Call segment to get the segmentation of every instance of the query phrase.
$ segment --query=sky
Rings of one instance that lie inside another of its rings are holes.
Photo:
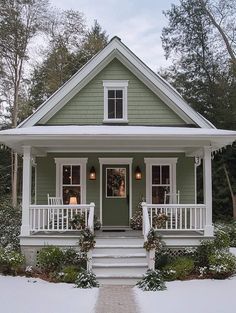
[[[63,9],[73,9],[83,12],[88,26],[91,26],[96,19],[109,36],[109,40],[114,36],[120,37],[123,43],[127,45],[137,56],[153,70],[156,72],[160,67],[166,67],[170,65],[170,61],[166,61],[160,38],[162,29],[168,22],[162,12],[170,8],[171,7],[171,3],[178,4],[180,0],[97,0],[50,0],[51,4],[55,7]]]

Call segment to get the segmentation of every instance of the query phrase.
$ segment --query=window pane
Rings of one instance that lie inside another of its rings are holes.
[[[111,100],[108,100],[108,118],[115,118],[115,100],[111,99],[113,100],[109,99]]]
[[[116,99],[116,118],[123,118],[123,108],[122,99],[118,99],[117,101]]]
[[[169,165],[167,166],[162,166],[162,184],[170,184],[170,167]]]
[[[71,167],[70,165],[66,166],[64,164],[63,169],[63,184],[71,184]]]
[[[160,166],[152,166],[152,184],[160,184]]]
[[[70,199],[71,199],[71,203],[72,201],[74,205],[75,204],[74,199],[72,199],[70,198],[76,198],[77,204],[78,204],[82,203],[80,201],[81,198],[80,193],[80,187],[78,186],[64,186],[63,189],[63,203],[66,204],[70,204]]]
[[[72,184],[80,184],[80,166],[72,166]]]
[[[153,186],[152,189],[152,203],[155,204],[164,204],[166,202],[168,204],[169,202],[169,198],[170,197],[166,196],[166,201],[165,200],[165,191],[167,195],[170,191],[169,187],[155,186]]]
[[[116,90],[116,98],[121,98],[122,100],[123,96],[123,90]]]
[[[108,90],[108,98],[115,98],[115,90]]]

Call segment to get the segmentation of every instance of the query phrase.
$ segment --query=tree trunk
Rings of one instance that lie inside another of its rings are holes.
[[[232,201],[233,217],[236,221],[236,195],[233,190],[232,185],[230,181],[228,172],[225,164],[223,164],[223,168],[225,173],[228,185],[231,196]]]

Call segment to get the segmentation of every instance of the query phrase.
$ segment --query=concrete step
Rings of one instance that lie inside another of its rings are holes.
[[[145,240],[141,237],[113,237],[105,236],[103,237],[96,237],[96,245],[120,245],[124,246],[129,245],[143,245],[144,241]]]
[[[131,245],[127,246],[119,245],[96,245],[94,249],[93,250],[93,256],[98,254],[115,255],[127,255],[137,253],[144,253],[144,250],[142,245]]]
[[[129,275],[130,276],[124,275],[115,275],[111,276],[103,275],[99,275],[98,274],[97,279],[100,285],[127,285],[134,286],[141,279],[143,275],[137,275],[133,276]]]
[[[147,264],[143,263],[139,264],[108,264],[110,265],[104,264],[94,264],[92,268],[94,273],[98,276],[100,275],[104,275],[109,276],[111,277],[115,275],[120,276],[132,276],[141,275],[145,273],[147,269]]]
[[[124,254],[126,255],[120,254],[115,255],[105,254],[98,254],[93,255],[92,263],[102,263],[111,264],[118,263],[122,264],[139,263],[144,263],[147,261],[146,258],[146,254],[144,253],[134,253],[132,254]]]

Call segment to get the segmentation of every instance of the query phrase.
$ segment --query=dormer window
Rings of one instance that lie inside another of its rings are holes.
[[[114,80],[109,81],[105,80],[107,81],[103,81],[104,91],[104,122],[115,123],[113,122],[117,123],[128,122],[127,113],[127,92],[128,82],[127,80],[123,81],[119,80],[120,81]]]

